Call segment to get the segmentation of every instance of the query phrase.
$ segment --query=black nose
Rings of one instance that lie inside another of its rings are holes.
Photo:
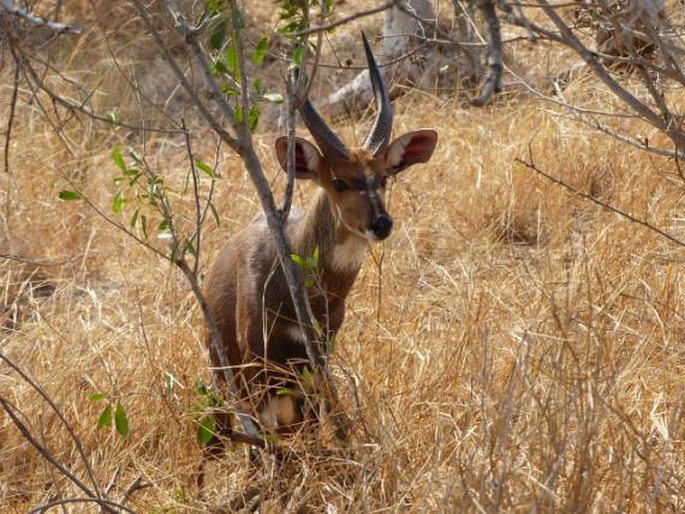
[[[387,238],[392,231],[393,223],[392,219],[386,214],[380,214],[371,224],[371,229],[375,236],[380,240]]]

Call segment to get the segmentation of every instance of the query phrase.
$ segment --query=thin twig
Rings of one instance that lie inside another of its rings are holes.
[[[10,110],[5,131],[4,154],[4,169],[5,173],[10,174],[10,162],[9,164],[10,156],[10,144],[16,107],[19,87],[20,63],[15,59],[12,93],[10,101]],[[9,189],[8,191],[8,197],[9,195]]]
[[[77,436],[70,424],[66,419],[59,408],[48,394],[44,390],[40,385],[39,385],[1,351],[0,358],[2,360],[21,376],[23,380],[31,386],[46,402],[55,413],[65,427],[73,441],[80,456],[83,462],[89,479],[96,491],[100,489],[95,478],[93,470],[87,457],[80,440]]]
[[[85,102],[97,91],[94,89],[88,93],[85,100],[77,103],[53,91],[44,81],[32,65],[30,61],[35,61],[42,65],[46,66],[59,75],[59,71],[54,69],[49,63],[43,61],[32,54],[28,55],[22,51],[22,56],[24,60],[25,67],[38,90],[42,91],[47,94],[51,101],[71,111],[77,111],[94,120],[103,122],[114,127],[122,127],[137,131],[144,131],[162,134],[177,134],[183,131],[179,128],[166,128],[142,126],[122,121],[111,115],[103,115],[91,110],[85,106]],[[35,96],[36,90],[33,90]]]
[[[678,155],[676,151],[658,147],[650,146],[647,139],[643,141],[636,138],[621,134],[602,124],[596,120],[588,120],[580,116],[570,118],[592,127],[598,131],[603,133],[627,145],[632,146],[642,151],[669,158],[676,159]]]
[[[390,0],[376,7],[359,11],[351,15],[339,19],[333,22],[308,28],[293,34],[296,37],[303,37],[315,33],[319,33],[327,31],[341,25],[346,24],[353,20],[375,14],[386,10],[390,8],[395,4],[395,0]],[[326,2],[321,2],[325,5]]]
[[[490,34],[487,50],[487,58],[488,70],[483,88],[479,97],[471,100],[470,103],[475,106],[480,107],[484,106],[495,94],[501,91],[502,74],[503,70],[502,43],[501,30],[498,18],[492,1],[486,0],[477,0],[476,4],[486,21]]]
[[[218,167],[219,163],[221,143],[221,138],[217,136],[216,146],[214,160],[214,164],[212,168],[213,172],[209,190],[207,194],[206,202],[201,215],[200,222],[201,226],[203,224],[207,216],[209,210],[212,209],[213,210],[212,200],[217,180],[216,179],[217,175],[216,171]],[[217,225],[220,221],[217,217]]]
[[[530,162],[516,157],[515,161],[520,163],[544,177],[553,183],[558,185],[578,196],[584,199],[588,200],[605,209],[615,213],[623,217],[632,222],[642,226],[656,233],[679,246],[685,246],[685,242],[662,230],[648,222],[638,218],[609,204],[603,202],[592,195],[584,192],[568,184],[564,181],[545,172],[532,162],[532,157],[530,157]]]
[[[150,34],[152,35],[170,67],[183,87],[189,94],[191,99],[205,119],[216,133],[221,135],[222,139],[237,151],[239,147],[237,140],[229,133],[224,129],[222,125],[207,108],[205,104],[200,99],[197,94],[163,40],[159,32],[155,27],[146,8],[140,0],[130,0],[138,11]],[[223,96],[218,89],[218,84],[212,91],[214,95],[214,99],[220,106],[224,107],[224,112],[228,106],[228,119],[232,121],[234,118],[232,111],[226,102],[221,100]],[[180,25],[179,28],[185,31],[186,38],[192,42],[192,36],[193,32],[185,25]],[[217,84],[211,75],[211,70],[209,73],[213,83]]]
[[[72,260],[58,261],[40,261],[26,258],[10,254],[0,253],[0,259],[9,260],[25,264],[42,267],[60,267],[69,264]]]
[[[45,460],[59,470],[60,472],[93,500],[100,499],[98,494],[90,489],[64,465],[60,462],[43,446],[34,438],[30,431],[18,417],[10,403],[4,397],[0,396],[0,405],[4,410],[21,433],[25,440],[38,451]]]
[[[71,25],[61,23],[51,22],[45,19],[17,6],[15,2],[11,0],[0,0],[0,8],[34,25],[47,28],[59,34],[64,33],[78,35],[83,31],[79,28]]]
[[[107,484],[103,490],[103,496],[108,496],[110,492],[115,485],[119,478],[122,470],[120,466],[117,466],[114,471],[112,476]]]
[[[53,501],[35,508],[29,511],[28,514],[42,514],[56,507],[68,505],[96,504],[109,512],[114,513],[122,511],[133,514],[137,512],[128,508],[121,504],[106,499],[98,498],[66,498]]]
[[[184,36],[212,94],[212,98],[217,105],[228,122],[237,130],[236,117],[234,110],[227,101],[213,73],[207,57],[198,40],[198,30],[188,25],[179,8],[173,0],[167,0],[167,8],[173,17],[178,31]],[[152,24],[146,11],[138,0],[133,0],[137,7],[141,5],[142,13],[147,18],[146,23],[164,53],[167,60],[174,70],[178,79],[182,82],[183,87],[189,92],[196,93],[191,95],[196,105],[206,119],[211,123],[214,118],[199,97],[170,53],[166,44],[161,40],[161,36]],[[241,149],[239,141],[223,129],[215,120],[211,126],[215,131],[219,128],[218,132],[222,134],[223,139],[236,151],[240,153]],[[241,87],[242,96],[247,96],[249,90],[245,87]],[[247,110],[242,118],[247,119]]]
[[[243,116],[243,123],[236,127],[243,152],[242,157],[258,192],[268,225],[276,243],[278,258],[285,275],[289,288],[299,325],[305,336],[305,349],[312,368],[327,374],[326,359],[313,328],[311,310],[300,270],[290,257],[292,253],[290,245],[281,226],[281,218],[278,212],[270,189],[263,172],[261,164],[254,150],[251,134],[247,122],[247,116]],[[243,52],[243,45],[240,28],[234,25],[234,36],[236,44],[239,70],[241,75],[242,103],[243,110],[246,114],[249,109],[248,84]],[[235,0],[230,0],[229,5],[231,10],[239,10]]]
[[[242,124],[236,125],[236,129],[242,150],[241,156],[258,192],[269,229],[274,239],[279,263],[286,279],[299,326],[304,338],[305,352],[319,382],[317,390],[323,394],[325,412],[331,413],[331,405],[339,403],[336,387],[327,364],[326,345],[320,339],[314,330],[314,318],[301,271],[291,257],[292,253],[290,243],[284,232],[272,193],[265,176],[260,162],[254,150],[253,142],[246,115],[244,115]],[[248,84],[244,56],[241,29],[235,21],[237,17],[233,16],[233,33],[241,78],[242,102],[243,112],[247,113],[249,109]],[[346,431],[336,416],[332,418],[339,435]],[[240,9],[235,0],[229,0],[229,7],[234,12]]]
[[[142,476],[137,476],[129,485],[124,492],[119,502],[122,505],[126,503],[132,494],[139,490],[147,488],[152,486],[153,484],[149,482],[145,483]]]
[[[190,135],[186,130],[184,139],[186,146],[186,150],[190,168],[193,187],[193,194],[195,206],[195,232],[192,239],[195,241],[194,245],[195,251],[193,256],[194,260],[192,273],[197,276],[200,259],[202,227],[202,211],[200,203],[199,182],[197,168],[191,145]],[[186,129],[185,120],[182,120],[182,127]]]
[[[559,41],[572,49],[582,57],[598,78],[604,82],[616,96],[632,108],[642,118],[661,131],[671,139],[679,150],[685,149],[685,137],[671,121],[671,116],[665,119],[638,98],[623,87],[611,76],[606,68],[601,64],[593,53],[578,39],[552,6],[545,0],[539,0],[546,15],[557,27],[560,33]],[[535,31],[549,32],[535,25]]]
[[[295,120],[297,97],[297,86],[299,75],[295,68],[290,69],[286,79],[287,83],[287,93],[288,95],[286,120],[288,148],[287,157],[287,179],[283,202],[283,206],[281,210],[281,217],[283,225],[288,220],[290,213],[294,188],[296,163],[295,126]]]

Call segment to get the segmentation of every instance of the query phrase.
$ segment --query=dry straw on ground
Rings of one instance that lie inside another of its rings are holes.
[[[527,159],[570,184],[684,239],[682,182],[674,162],[629,148],[555,112],[562,110],[514,86],[486,109],[472,109],[461,100],[412,91],[395,101],[396,132],[432,125],[440,132],[440,144],[430,164],[408,171],[391,186],[390,208],[397,222],[392,240],[374,248],[350,296],[347,318],[333,358],[333,370],[356,430],[350,448],[335,454],[310,444],[281,469],[266,462],[261,476],[250,476],[244,447],[232,447],[223,459],[207,464],[203,490],[195,484],[202,457],[197,440],[197,384],[209,382],[208,359],[201,341],[201,315],[181,274],[79,202],[58,201],[59,190],[76,187],[108,212],[114,190],[111,150],[116,145],[143,153],[176,191],[182,191],[187,171],[183,141],[178,135],[152,135],[145,141],[125,129],[114,130],[81,116],[56,130],[48,123],[49,99],[21,88],[9,156],[10,174],[2,173],[2,253],[22,258],[0,260],[0,349],[39,383],[63,411],[83,444],[101,486],[120,470],[109,496],[116,501],[139,476],[146,487],[132,493],[126,504],[139,512],[202,512],[219,507],[253,486],[269,491],[261,511],[274,512],[309,505],[313,511],[492,512],[529,510],[547,512],[678,512],[685,509],[685,459],[683,415],[685,384],[685,292],[681,289],[684,250],[650,231],[574,196],[514,160]],[[96,12],[85,1],[82,10],[87,30],[80,40],[63,38],[52,47],[54,62],[78,83],[98,88],[93,105],[133,116],[144,92],[166,94],[173,86],[140,27],[112,23],[122,10]],[[33,450],[4,413],[0,411],[0,511],[21,512],[56,499],[75,497],[80,493]],[[0,363],[0,395],[11,403],[33,434],[80,477],[85,468],[66,432],[38,394],[5,365]],[[255,195],[237,156],[220,151],[216,204],[223,224],[208,223],[203,250],[205,269],[227,235],[246,223],[258,210]],[[122,401],[131,423],[127,437],[95,427],[102,405],[88,399],[96,391]],[[593,77],[581,75],[566,91],[567,99],[607,110],[620,109]],[[276,133],[262,125],[255,141],[273,182],[281,180],[271,148]],[[206,128],[189,113],[195,152],[211,163],[215,144]],[[548,70],[521,47],[515,53],[516,66],[540,80]],[[11,90],[11,66],[3,66],[0,119],[7,120]],[[339,121],[336,127],[350,141],[369,118]],[[178,212],[193,212],[189,196],[173,196]],[[636,121],[627,120],[623,128],[656,138]],[[305,204],[310,190],[300,186],[294,202]],[[164,116],[149,109],[148,121],[161,124]],[[183,109],[182,97],[169,107],[177,116]],[[67,87],[49,73],[55,87]],[[77,21],[80,10],[67,13]],[[128,217],[108,214],[125,223]]]

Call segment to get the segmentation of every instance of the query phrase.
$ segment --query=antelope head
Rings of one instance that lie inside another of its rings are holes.
[[[327,125],[307,98],[300,107],[301,116],[318,147],[303,138],[295,138],[295,178],[312,180],[327,192],[339,220],[349,231],[370,241],[381,241],[388,237],[392,231],[393,221],[385,207],[384,194],[388,178],[417,163],[425,163],[430,159],[437,142],[437,132],[432,129],[423,129],[407,133],[390,142],[393,119],[392,106],[379,69],[364,33],[362,34],[377,111],[376,118],[361,148],[349,149]],[[287,137],[279,137],[275,143],[278,160],[283,170],[287,170]]]

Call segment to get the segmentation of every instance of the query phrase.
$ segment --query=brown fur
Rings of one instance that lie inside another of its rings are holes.
[[[288,376],[286,369],[300,375],[308,359],[303,344],[293,339],[291,328],[299,328],[284,275],[278,263],[275,247],[264,218],[260,216],[230,240],[221,252],[209,277],[206,295],[211,314],[215,318],[228,360],[234,368],[236,382],[242,399],[247,400],[255,384],[299,390],[296,376]],[[294,253],[304,256],[312,255],[315,248],[319,248],[322,287],[328,292],[325,298],[311,289],[310,298],[313,314],[321,326],[333,333],[339,329],[343,320],[345,299],[358,273],[359,268],[337,272],[328,265],[336,242],[348,238],[360,238],[335,220],[327,194],[320,190],[304,219],[288,221],[286,228]],[[266,399],[260,397],[249,400],[259,410]],[[212,366],[220,367],[218,356],[211,351]],[[279,424],[292,425],[302,419],[279,420]],[[245,251],[236,252],[237,247]]]
[[[217,258],[206,284],[206,298],[210,312],[217,324],[224,351],[232,368],[241,402],[246,411],[256,414],[267,427],[281,434],[296,429],[305,418],[304,391],[300,380],[308,361],[284,274],[278,262],[276,249],[264,216],[258,216],[249,225],[229,239]],[[308,289],[313,316],[329,337],[338,331],[344,319],[345,300],[359,272],[369,240],[381,240],[389,235],[392,223],[383,203],[384,178],[417,162],[427,162],[438,138],[434,130],[422,130],[404,136],[374,157],[364,150],[352,152],[346,161],[327,161],[310,142],[297,138],[297,178],[314,180],[320,188],[303,217],[290,216],[284,228],[294,253],[303,257],[311,256],[319,248],[318,286]],[[286,138],[281,138],[275,143],[281,165],[285,168]],[[219,368],[220,360],[214,350],[210,349],[212,365]],[[343,180],[349,187],[344,191],[336,190],[335,180]],[[384,218],[385,228],[373,227],[380,217]],[[277,389],[288,388],[289,394],[277,395]],[[219,423],[228,428],[227,415]],[[215,373],[220,381],[222,373]]]

